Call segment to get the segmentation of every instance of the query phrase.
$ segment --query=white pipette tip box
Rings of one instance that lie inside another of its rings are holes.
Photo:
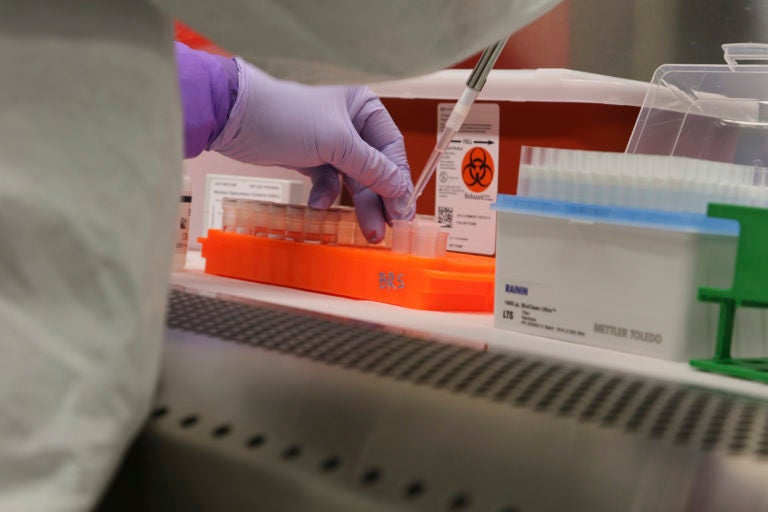
[[[700,214],[664,212],[501,195],[493,207],[498,213],[494,322],[497,327],[558,339],[664,359],[680,361],[712,355],[717,330],[718,306],[696,301],[699,286],[729,287],[732,281],[739,224],[734,221],[710,218]],[[762,310],[740,309],[733,343],[745,356],[766,353],[766,328],[768,317]]]

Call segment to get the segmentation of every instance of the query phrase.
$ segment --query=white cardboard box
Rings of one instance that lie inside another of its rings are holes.
[[[728,289],[732,281],[738,230],[735,221],[708,218],[702,215],[655,212],[508,196],[501,196],[495,207],[498,214],[494,322],[496,327],[664,359],[679,361],[713,355],[720,305],[698,302],[696,292],[701,285]],[[752,356],[768,354],[765,311],[739,308],[733,342],[734,355]]]

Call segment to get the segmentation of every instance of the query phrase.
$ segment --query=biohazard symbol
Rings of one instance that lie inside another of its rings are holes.
[[[479,193],[487,189],[492,184],[494,173],[494,164],[491,156],[488,151],[481,147],[474,147],[467,152],[464,157],[462,163],[462,177],[465,185],[473,192]]]

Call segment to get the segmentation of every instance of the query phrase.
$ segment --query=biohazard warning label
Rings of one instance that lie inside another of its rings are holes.
[[[487,150],[481,147],[474,147],[465,153],[462,163],[462,178],[467,188],[471,191],[477,193],[484,192],[493,183],[494,173],[494,165],[493,158]]]
[[[495,253],[495,236],[496,216],[489,206],[496,201],[498,188],[499,108],[497,104],[475,104],[463,124],[438,162],[436,173],[436,207],[437,221],[450,231],[448,250],[491,255]],[[438,104],[438,134],[442,131],[454,104]]]

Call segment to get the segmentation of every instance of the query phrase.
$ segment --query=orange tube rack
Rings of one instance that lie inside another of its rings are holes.
[[[210,229],[206,238],[200,238],[206,273],[215,275],[295,288],[341,296],[387,303],[415,309],[439,311],[493,312],[494,276],[495,261],[493,257],[453,253],[437,258],[423,258],[372,247],[315,244],[230,233]]]

